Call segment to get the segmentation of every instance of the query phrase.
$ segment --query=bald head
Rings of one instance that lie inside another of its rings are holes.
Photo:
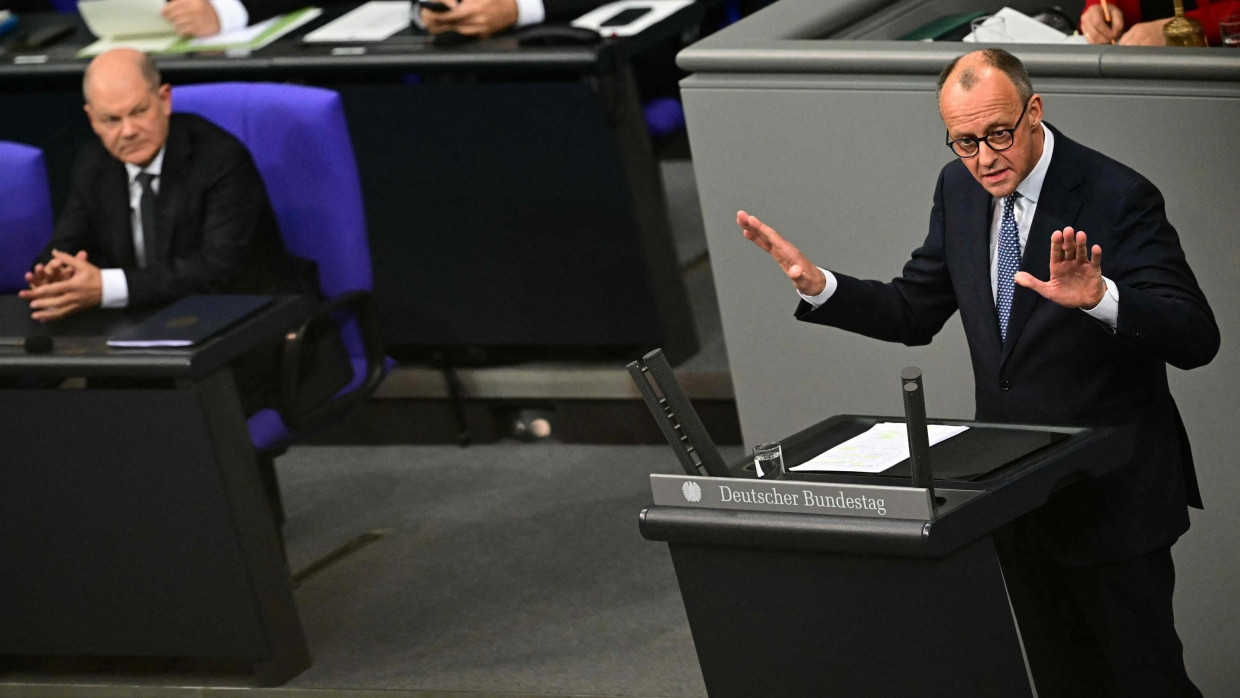
[[[160,84],[160,75],[156,66],[149,56],[137,50],[126,48],[118,48],[98,55],[89,64],[84,74],[82,91],[85,102],[90,103],[92,90],[96,85],[103,88],[120,85],[130,89],[140,84],[151,92],[158,91]]]
[[[83,81],[84,107],[94,131],[100,138],[105,148],[119,161],[144,167],[149,164],[163,147],[168,135],[171,113],[171,93],[168,85],[161,85],[158,72],[153,63],[145,54],[131,49],[118,49],[98,55],[88,66]]]
[[[1029,75],[1022,62],[1007,50],[994,48],[989,48],[967,53],[957,58],[945,67],[938,78],[936,94],[941,105],[944,88],[950,86],[965,91],[970,91],[980,82],[983,75],[988,69],[998,71],[1012,84],[1022,102],[1027,102],[1034,93]]]

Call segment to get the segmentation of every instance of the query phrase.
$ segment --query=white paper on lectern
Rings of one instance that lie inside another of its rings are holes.
[[[865,432],[838,445],[805,463],[792,467],[792,471],[879,473],[910,457],[905,423],[891,423],[883,422],[875,425]],[[968,426],[942,425],[928,425],[929,444],[932,446],[967,430]]]

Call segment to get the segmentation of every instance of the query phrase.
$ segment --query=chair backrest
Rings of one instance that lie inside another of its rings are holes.
[[[35,258],[50,240],[53,228],[53,217],[46,168],[40,148],[14,143],[0,141],[0,293],[12,293],[25,287],[24,275]]]
[[[263,178],[286,247],[291,253],[318,263],[322,292],[330,298],[351,290],[372,290],[373,279],[359,176],[340,97],[334,90],[274,83],[215,83],[174,87],[172,94],[173,111],[199,114],[233,134],[248,147]]]
[[[67,14],[74,14],[78,13],[78,0],[50,0],[50,4],[56,12]]]

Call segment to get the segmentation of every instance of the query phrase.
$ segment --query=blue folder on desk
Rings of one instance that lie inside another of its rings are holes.
[[[181,299],[135,325],[111,337],[106,343],[112,347],[185,347],[200,343],[251,315],[271,303],[273,298],[266,296],[236,295],[192,295]]]

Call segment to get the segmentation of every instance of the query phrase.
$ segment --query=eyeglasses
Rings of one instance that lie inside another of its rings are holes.
[[[956,155],[964,159],[976,156],[980,150],[980,143],[985,142],[992,151],[999,152],[1011,148],[1014,144],[1014,133],[1023,119],[1028,107],[1028,100],[1015,125],[1008,129],[999,129],[979,138],[970,136],[947,141],[946,145],[951,148]]]

